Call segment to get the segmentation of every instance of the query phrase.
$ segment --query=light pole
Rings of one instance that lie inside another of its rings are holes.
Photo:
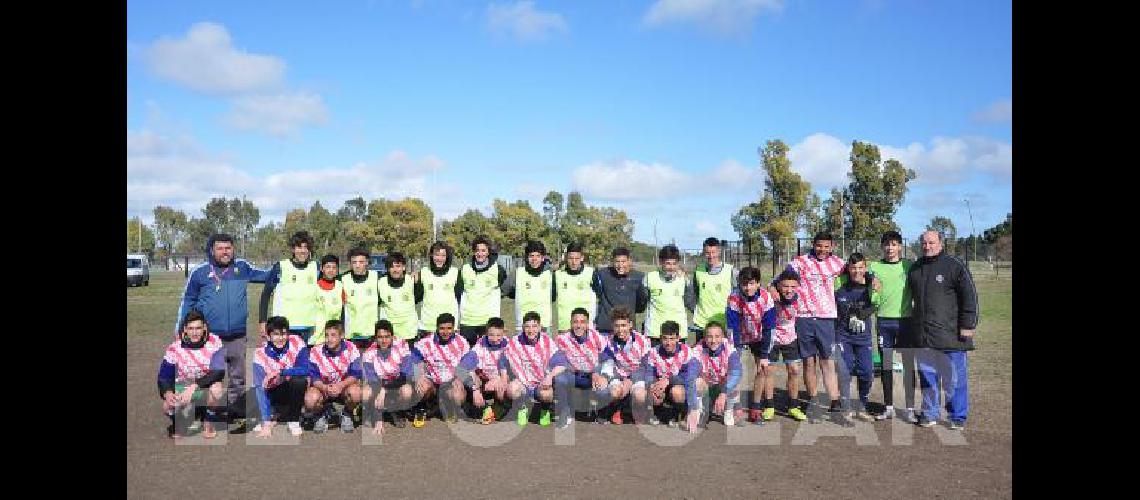
[[[972,217],[972,211],[970,207],[969,200],[968,198],[964,199],[967,206],[971,224],[971,237],[973,244],[973,252],[974,260],[977,260],[976,248],[977,236],[976,232],[974,228],[974,223]]]

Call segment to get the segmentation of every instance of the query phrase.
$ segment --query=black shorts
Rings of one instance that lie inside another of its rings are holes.
[[[769,355],[769,362],[773,364],[782,362],[787,363],[795,362],[802,359],[798,342],[794,341],[786,345],[774,344]]]
[[[385,379],[381,380],[379,384],[374,385],[387,390],[391,390],[398,389],[404,385],[408,383],[408,382],[405,376],[401,375],[401,376],[395,378],[389,379]]]

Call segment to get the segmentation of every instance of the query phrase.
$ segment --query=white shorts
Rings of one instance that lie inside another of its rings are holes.
[[[620,386],[624,381],[630,379],[626,378],[614,377],[609,381],[609,387],[612,388],[616,386]],[[636,381],[631,385],[631,390],[640,388],[640,389],[644,390],[646,386],[645,381]]]

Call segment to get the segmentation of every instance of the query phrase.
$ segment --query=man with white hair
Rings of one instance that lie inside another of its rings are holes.
[[[940,383],[946,394],[949,429],[962,430],[968,414],[967,351],[975,349],[973,339],[978,320],[978,305],[976,289],[967,266],[960,259],[944,254],[941,234],[928,229],[921,236],[922,257],[909,270],[907,283],[912,291],[913,306],[912,317],[912,330],[914,344],[921,348],[917,356],[918,367],[923,395],[923,412],[919,419],[919,426],[931,427],[940,419]]]

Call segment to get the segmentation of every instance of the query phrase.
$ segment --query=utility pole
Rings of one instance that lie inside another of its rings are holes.
[[[657,252],[659,250],[658,246],[657,231],[657,220],[655,217],[653,226],[654,244],[654,262],[655,266],[659,265],[658,261]]]
[[[143,230],[141,216],[139,216],[138,219],[139,224],[138,239],[138,253],[142,253],[141,247],[142,241],[142,228]]]
[[[974,226],[972,215],[972,211],[970,207],[969,200],[967,197],[964,201],[966,203],[970,219],[971,225],[971,238],[973,242],[973,260],[977,260],[977,254],[976,250],[977,236]]]

